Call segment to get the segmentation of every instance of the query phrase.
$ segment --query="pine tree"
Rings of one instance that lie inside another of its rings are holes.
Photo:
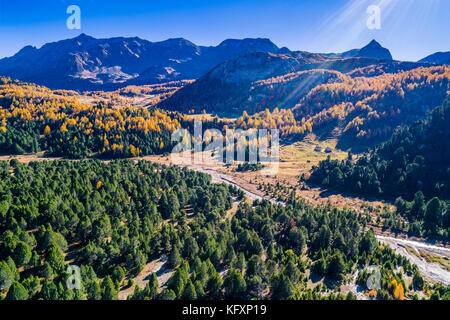
[[[1,260],[0,265],[0,291],[8,289],[12,284],[14,280],[14,275],[11,271],[7,263]]]
[[[243,299],[247,288],[246,283],[240,271],[235,269],[230,269],[227,273],[225,277],[225,279],[223,283],[223,287],[225,288],[225,293],[228,298],[237,299]]]
[[[280,300],[284,300],[288,299],[293,295],[294,289],[291,282],[287,276],[283,274],[279,274],[275,276],[274,276],[271,281],[271,288],[270,290],[272,299]]]
[[[338,252],[334,253],[329,259],[327,271],[328,275],[333,279],[340,280],[342,279],[346,268],[344,261],[341,254]]]
[[[440,227],[442,222],[442,213],[441,204],[440,200],[436,197],[435,197],[429,201],[426,206],[425,221],[425,228],[431,232],[432,234],[436,234]]]
[[[181,296],[181,299],[184,300],[196,300],[197,298],[197,296],[194,285],[192,284],[191,280],[188,280],[188,282],[184,288],[184,290]]]
[[[167,262],[169,267],[172,268],[174,268],[178,266],[181,262],[181,257],[178,249],[175,245],[169,255]]]
[[[115,288],[114,284],[110,276],[107,276],[102,282],[101,286],[102,292],[102,299],[105,300],[117,300],[118,298],[117,292]]]
[[[219,273],[215,272],[209,279],[207,282],[206,289],[210,296],[217,298],[219,299],[223,284],[223,281]]]
[[[27,300],[29,296],[27,291],[23,286],[23,285],[16,281],[17,282],[14,282],[10,288],[6,297],[7,300]]]
[[[31,248],[24,242],[20,241],[17,244],[14,254],[15,260],[17,265],[20,266],[24,266],[28,264],[32,256]]]
[[[157,277],[155,273],[152,273],[152,274],[149,281],[146,286],[144,292],[145,290],[145,296],[149,298],[150,299],[157,299],[155,298],[159,295],[158,294],[159,285]]]

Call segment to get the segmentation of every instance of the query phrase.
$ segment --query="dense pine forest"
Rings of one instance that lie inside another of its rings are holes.
[[[336,190],[373,196],[384,196],[394,198],[398,197],[396,203],[399,212],[416,224],[411,225],[411,232],[420,235],[420,230],[429,236],[441,235],[448,240],[450,235],[450,212],[449,208],[450,192],[450,170],[448,165],[450,156],[450,102],[446,101],[443,106],[434,109],[428,117],[396,131],[389,140],[376,147],[372,151],[361,156],[355,161],[348,159],[344,161],[328,160],[321,162],[318,167],[314,168],[310,178],[311,182]]]
[[[371,295],[386,299],[417,298],[425,292],[432,298],[449,298],[450,290],[444,287],[425,284],[416,267],[403,257],[377,242],[372,231],[365,231],[366,217],[353,211],[326,207],[314,207],[293,197],[286,205],[272,205],[268,201],[240,202],[236,212],[230,211],[233,203],[243,198],[243,192],[231,186],[211,184],[209,175],[175,167],[167,167],[144,161],[116,160],[108,163],[95,160],[76,162],[67,161],[33,162],[28,165],[13,161],[0,163],[0,290],[2,299],[40,299],[59,300],[82,299],[118,299],[118,291],[132,284],[131,279],[150,261],[166,255],[168,268],[174,272],[163,289],[154,273],[144,289],[138,287],[129,299],[268,299],[355,299],[352,293],[344,295],[335,290],[342,283],[348,282],[356,269],[375,264],[381,265],[381,287]],[[70,276],[67,272],[68,264],[81,266],[81,286],[79,290],[70,290],[66,284]],[[328,283],[312,288],[308,287],[307,269],[326,279]],[[360,272],[358,282],[364,284],[369,272]],[[411,279],[408,287],[405,279]]]

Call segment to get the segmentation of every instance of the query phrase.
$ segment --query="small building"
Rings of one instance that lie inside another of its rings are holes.
[[[314,150],[316,152],[321,152],[322,148],[321,150],[321,147],[317,145]]]
[[[328,146],[325,150],[325,153],[332,153],[332,149],[329,147]]]

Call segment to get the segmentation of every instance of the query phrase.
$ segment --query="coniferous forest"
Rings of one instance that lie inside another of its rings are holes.
[[[422,290],[424,285],[417,268],[405,258],[397,255],[377,242],[372,231],[364,232],[365,217],[352,211],[322,207],[316,208],[302,201],[289,201],[286,206],[257,201],[251,205],[241,202],[232,218],[227,214],[235,200],[243,198],[242,191],[230,186],[212,184],[208,175],[174,167],[162,166],[143,161],[120,160],[107,163],[92,160],[77,162],[61,161],[21,164],[15,161],[1,163],[1,188],[0,289],[6,293],[5,299],[41,299],[50,300],[91,299],[117,299],[119,290],[131,284],[129,279],[141,271],[145,263],[166,255],[168,266],[174,270],[165,288],[161,290],[157,277],[154,273],[144,289],[138,287],[128,299],[254,299],[356,299],[352,292],[345,296],[328,291],[326,285],[312,290],[307,287],[306,269],[311,269],[335,283],[348,281],[349,274],[353,269],[377,262],[382,265],[379,296],[384,299],[402,299],[408,290],[404,277],[414,277],[414,286],[409,290]],[[71,290],[65,285],[70,276],[67,272],[68,263],[81,266],[81,290]],[[450,292],[442,286],[431,287],[432,295],[447,297]],[[368,273],[360,273],[359,280],[362,284],[368,278]]]
[[[348,159],[343,161],[331,160],[322,161],[317,167],[313,168],[310,181],[331,189],[371,196],[382,196],[394,198],[398,213],[403,215],[411,221],[410,231],[415,235],[423,233],[431,237],[439,235],[450,241],[450,212],[449,208],[450,192],[450,168],[447,164],[450,156],[450,102],[446,101],[443,106],[435,109],[424,119],[395,131],[389,140],[376,147],[356,160],[352,160],[350,153]]]

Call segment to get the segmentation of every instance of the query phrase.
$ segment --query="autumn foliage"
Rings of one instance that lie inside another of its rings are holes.
[[[181,126],[177,117],[161,110],[127,106],[120,108],[116,108],[101,102],[95,105],[82,104],[75,92],[59,90],[53,91],[47,88],[11,80],[7,78],[0,78],[0,148],[4,151],[12,153],[35,152],[41,150],[45,150],[52,154],[78,158],[95,154],[116,157],[141,155],[164,151],[171,146],[170,133]]]

